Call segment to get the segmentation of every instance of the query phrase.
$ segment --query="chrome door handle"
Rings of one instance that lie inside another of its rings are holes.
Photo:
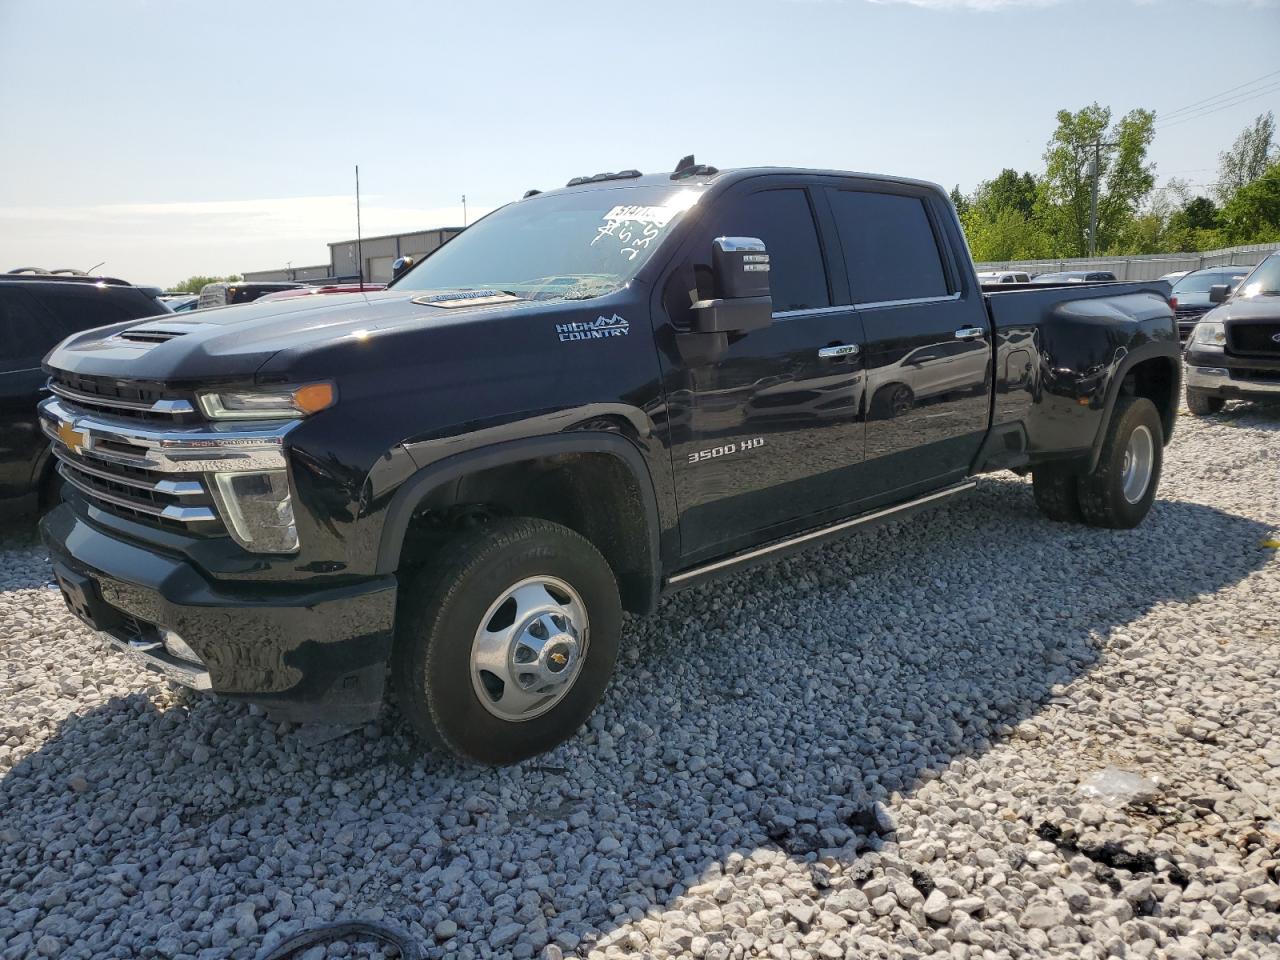
[[[980,327],[966,327],[955,330],[954,337],[960,340],[968,340],[981,337],[985,334],[985,330]]]
[[[860,346],[856,344],[849,344],[847,345],[838,345],[825,347],[818,350],[818,356],[825,359],[830,358],[836,358],[850,356],[857,356],[860,352]]]

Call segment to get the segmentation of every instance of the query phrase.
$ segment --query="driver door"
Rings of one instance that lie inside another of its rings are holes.
[[[852,345],[861,350],[862,328],[854,308],[836,306],[819,224],[822,197],[808,184],[763,177],[719,198],[705,211],[665,288],[664,308],[670,322],[671,346],[662,357],[669,406],[674,482],[681,513],[681,543],[687,561],[726,553],[814,522],[808,519],[859,497],[853,475],[863,460],[862,402],[865,376],[860,357],[823,349]],[[724,235],[763,239],[769,254],[773,320],[769,327],[729,336],[722,352],[701,360],[691,348],[698,339],[717,335],[690,333],[689,303],[706,296],[713,239]]]

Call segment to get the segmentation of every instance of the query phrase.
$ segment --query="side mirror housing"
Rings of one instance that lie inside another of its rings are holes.
[[[415,265],[415,258],[408,256],[400,256],[392,263],[392,282],[398,280],[401,276]]]
[[[1210,287],[1209,294],[1209,298],[1212,303],[1219,304],[1225,302],[1229,295],[1229,286],[1226,284],[1215,284]]]
[[[772,321],[772,303],[769,278],[770,262],[764,243],[757,238],[737,237],[720,237],[713,241],[712,266],[715,295],[712,299],[698,301],[693,304],[695,332],[704,333],[746,332],[768,326]]]

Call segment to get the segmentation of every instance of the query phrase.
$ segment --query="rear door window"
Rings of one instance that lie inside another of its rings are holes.
[[[834,188],[828,191],[855,304],[943,297],[950,293],[940,249],[924,199],[918,196]]]

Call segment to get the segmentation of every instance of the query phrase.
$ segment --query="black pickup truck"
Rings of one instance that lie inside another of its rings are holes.
[[[63,472],[65,501],[42,521],[57,579],[73,611],[151,667],[189,685],[257,702],[287,718],[355,722],[380,710],[389,676],[403,713],[421,734],[472,760],[504,764],[534,755],[572,735],[603,695],[618,651],[622,611],[651,612],[661,595],[963,494],[984,471],[1032,472],[1036,501],[1051,518],[1116,528],[1139,524],[1153,502],[1179,396],[1179,343],[1165,282],[980,287],[947,192],[927,182],[840,172],[765,168],[721,171],[686,160],[672,175],[602,174],[504,206],[434,252],[382,292],[229,307],[109,327],[67,339],[45,361],[53,395],[40,410]]]
[[[1268,256],[1233,287],[1226,280],[1210,287],[1209,298],[1216,306],[1201,317],[1188,337],[1185,354],[1188,410],[1194,415],[1203,416],[1220,413],[1227,400],[1280,400],[1280,251]]]

